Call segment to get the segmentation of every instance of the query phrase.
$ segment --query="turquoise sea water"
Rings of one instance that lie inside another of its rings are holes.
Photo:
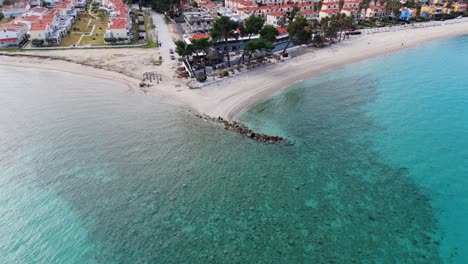
[[[294,141],[294,146],[281,146],[258,143],[195,118],[185,111],[153,95],[130,92],[121,84],[63,73],[0,66],[0,250],[0,263],[354,263],[468,263],[468,109],[468,96],[466,62],[468,58],[468,37],[433,42],[417,48],[351,65],[272,96],[246,112],[240,119],[261,131],[284,135]]]

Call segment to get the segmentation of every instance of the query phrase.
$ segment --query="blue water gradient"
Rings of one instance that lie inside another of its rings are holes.
[[[334,116],[338,122],[355,122],[356,115],[364,115],[369,127],[360,131],[359,140],[368,140],[371,148],[382,162],[405,170],[407,175],[430,200],[433,216],[437,222],[437,236],[441,238],[439,251],[445,263],[468,263],[468,84],[468,35],[451,39],[435,41],[407,50],[347,66],[340,70],[303,83],[285,92],[278,93],[247,112],[241,119],[252,126],[271,133],[278,133],[287,126],[287,135],[301,145],[308,144],[303,125],[316,115],[314,133],[324,129],[319,126],[321,118],[336,111],[335,107],[341,107],[347,110],[342,116]],[[360,124],[349,124],[354,129],[359,129]],[[363,105],[356,104],[356,100],[366,100]],[[346,125],[336,123],[336,129]]]

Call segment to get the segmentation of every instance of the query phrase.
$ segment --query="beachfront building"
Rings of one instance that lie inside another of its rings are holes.
[[[468,7],[468,3],[464,3],[456,2],[458,3],[453,3],[452,6],[453,10],[458,13],[463,13],[467,11]]]
[[[368,19],[383,20],[386,15],[385,7],[383,6],[369,6],[367,9],[365,16],[366,19]]]
[[[30,8],[29,2],[15,2],[14,4],[10,5],[3,5],[1,9],[2,13],[3,13],[4,17],[9,18],[14,18],[23,14],[24,13],[26,13]]]
[[[108,27],[109,29],[109,33],[107,37],[109,38],[122,39],[128,39],[127,25],[127,21],[126,19],[122,19],[116,18],[118,19],[113,19],[110,23]]]
[[[182,15],[186,23],[186,28],[190,30],[185,30],[192,33],[207,32],[212,28],[212,24],[214,23],[215,19],[216,18],[206,12],[186,12]]]
[[[223,7],[218,8],[216,15],[219,16],[217,17],[224,16],[229,17],[230,19],[239,23],[242,23],[244,20],[245,19],[238,14],[230,9]]]
[[[342,8],[340,11],[341,13],[346,15],[347,16],[353,16],[356,21],[362,20],[362,17],[359,5],[362,1],[363,0],[345,0]]]
[[[438,15],[442,15],[443,13],[443,6],[431,5],[424,5],[422,6],[421,7],[421,12],[420,10],[421,17],[428,18]]]
[[[250,16],[254,15],[256,16],[260,16],[268,20],[268,14],[275,14],[269,18],[272,24],[276,20],[272,20],[278,13],[289,14],[293,9],[295,5],[302,11],[307,11],[314,10],[314,4],[318,0],[256,0],[258,1],[250,0],[225,0],[225,7],[230,9],[237,13],[242,19],[246,19]]]
[[[31,40],[36,43],[39,41],[44,44],[58,44],[71,28],[73,23],[78,15],[74,7],[75,1],[71,0],[55,3],[54,8],[49,10],[44,8],[34,8],[29,12],[21,17],[27,23],[31,22],[29,35]],[[39,19],[35,19],[35,17],[39,17]]]
[[[18,22],[13,21],[3,25],[0,25],[0,47],[7,47],[18,46],[21,42],[27,38],[28,27],[26,24]]]
[[[221,7],[221,5],[219,5],[210,1],[211,0],[199,0],[198,3],[199,10],[209,13],[210,15],[214,17],[218,15],[218,11]]]
[[[340,5],[339,1],[335,0],[324,0],[322,4],[321,11],[320,9],[319,15],[319,19],[322,19],[326,17],[340,13],[339,6]]]
[[[268,14],[266,17],[266,24],[272,25],[276,27],[279,27],[281,23],[280,21],[283,19],[284,13],[282,12],[275,12]]]
[[[278,6],[293,5],[295,4],[300,5],[304,4],[309,5],[313,4],[315,2],[319,2],[316,0],[225,0],[225,7],[233,10],[237,10],[238,8],[251,7],[272,6]]]
[[[408,21],[409,20],[413,18],[414,14],[412,10],[412,9],[405,7],[401,7],[399,11],[400,11],[400,20]]]
[[[130,11],[129,7],[120,0],[102,0],[102,7],[106,9],[109,15],[109,20],[107,29],[104,35],[104,39],[108,42],[109,40],[124,41],[128,41],[128,39],[132,37],[131,35],[132,25],[132,21],[130,17]]]
[[[42,20],[32,24],[29,33],[31,39],[34,40],[40,41],[44,44],[46,44],[48,40],[52,39],[54,36],[54,28],[50,21],[44,20],[43,22]],[[57,42],[61,42],[61,38],[59,34],[58,38],[55,38]]]

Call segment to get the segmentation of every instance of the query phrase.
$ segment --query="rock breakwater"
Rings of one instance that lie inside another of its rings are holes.
[[[200,114],[195,114],[196,117],[204,120],[223,125],[225,130],[231,130],[237,133],[245,136],[254,140],[263,142],[268,143],[281,143],[289,145],[293,145],[288,140],[280,136],[274,136],[268,135],[261,133],[257,133],[243,124],[235,121],[228,121],[220,117],[211,117],[206,115]]]

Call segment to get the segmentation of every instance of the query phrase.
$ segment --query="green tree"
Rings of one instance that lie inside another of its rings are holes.
[[[363,12],[361,11],[364,10],[364,17],[367,12],[367,10],[369,6],[370,0],[364,0],[363,2],[359,3],[359,13]]]
[[[179,40],[175,42],[176,47],[175,50],[175,51],[178,55],[184,59],[187,59],[193,53],[194,49],[192,45],[190,45],[186,44],[183,40]]]
[[[341,11],[344,5],[345,1],[346,0],[339,0],[339,10]]]
[[[311,20],[307,23],[309,23],[309,28],[311,29],[313,33],[316,33],[318,28],[320,27],[320,24],[318,20],[314,19],[312,20]]]
[[[238,23],[225,16],[222,16],[216,20],[213,24],[213,26],[211,30],[210,29],[210,34],[213,40],[216,41],[224,40],[226,53],[229,67],[231,66],[229,51],[229,42],[228,42],[230,38],[237,38],[238,36],[237,32],[236,31],[238,27]]]
[[[314,11],[318,13],[318,11],[319,13],[322,7],[323,3],[322,1],[317,1],[319,2],[314,2]]]
[[[254,53],[259,52],[264,52],[270,50],[272,50],[274,47],[272,43],[264,39],[258,38],[260,39],[255,39],[248,42],[247,43],[245,49],[245,50],[249,55],[248,60],[249,62],[251,58]]]
[[[210,42],[208,38],[202,38],[198,39],[191,40],[193,48],[196,52],[200,52],[204,51],[209,47],[212,45],[211,40]]]
[[[415,8],[416,6],[416,2],[413,0],[409,0],[411,1],[407,1],[404,5],[405,6],[408,8]]]
[[[289,14],[288,17],[289,21],[293,21],[298,14],[299,14],[300,10],[300,9],[297,4],[295,5],[294,5],[292,10]]]
[[[271,25],[265,25],[261,31],[260,32],[260,37],[263,39],[272,43],[276,41],[276,36],[280,35],[279,34],[279,32],[277,28]]]
[[[259,34],[265,23],[265,21],[262,17],[258,16],[251,16],[246,19],[241,27],[240,26],[241,35],[248,35],[248,42],[251,38],[253,34]],[[239,66],[244,59],[246,50],[244,49],[242,56],[239,60],[238,65],[239,63]]]
[[[313,45],[318,46],[316,47],[321,47],[323,45],[324,39],[322,35],[320,34],[315,34],[312,40]]]
[[[198,39],[192,40],[193,53],[194,52],[198,54],[204,52],[206,56],[206,54],[207,48],[211,46],[212,45],[211,41],[207,38],[200,38],[202,39]],[[204,73],[205,73],[206,76],[206,66],[205,59],[202,59]]]
[[[281,16],[277,23],[279,27],[284,28],[287,23],[288,19],[288,18],[287,14],[283,14],[285,15]]]
[[[307,30],[306,28],[308,25],[307,21],[304,17],[300,16],[296,16],[294,20],[287,25],[287,31],[289,35],[289,38],[287,44],[284,49],[282,54],[285,55],[288,47],[291,42],[296,45],[299,45],[307,43],[311,40],[311,36],[312,32],[311,30]]]
[[[178,0],[143,0],[143,6],[151,6],[151,8],[158,12],[162,13],[167,12],[171,13],[175,8],[175,6],[179,4],[181,2]]]
[[[250,39],[252,35],[258,34],[263,27],[265,23],[265,20],[261,17],[252,15],[245,20],[243,26],[245,33],[248,34],[249,38]]]
[[[0,13],[0,19],[1,21],[4,17],[4,14],[2,13]]]

